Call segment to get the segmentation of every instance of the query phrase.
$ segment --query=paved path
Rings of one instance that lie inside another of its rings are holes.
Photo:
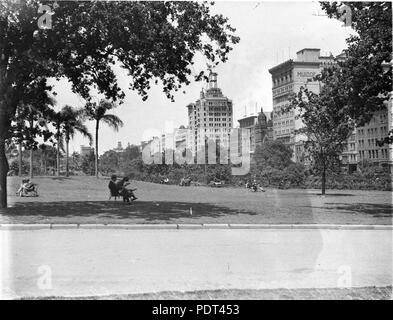
[[[85,296],[115,294],[123,294],[177,290],[183,291],[231,288],[243,289],[282,288],[331,288],[351,285],[356,287],[371,286],[386,286],[392,284],[392,230],[306,230],[264,229],[244,230],[240,229],[214,230],[98,230],[92,229],[52,230],[0,230],[1,247],[10,249],[1,253],[2,297],[41,296]]]

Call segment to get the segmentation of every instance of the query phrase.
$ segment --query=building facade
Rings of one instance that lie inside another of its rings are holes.
[[[305,86],[311,91],[318,94],[320,90],[320,84],[312,79],[325,67],[337,62],[333,55],[325,56],[320,56],[320,49],[310,48],[306,48],[297,52],[297,56],[296,60],[290,59],[268,70],[272,76],[273,110],[273,138],[281,141],[291,147],[293,151],[293,160],[300,163],[304,162],[304,154],[303,143],[305,136],[294,133],[299,129],[303,126],[301,119],[297,119],[298,111],[294,110],[286,112],[285,108],[289,106],[291,95],[299,92],[300,88]]]
[[[124,150],[122,146],[122,143],[120,141],[117,143],[117,147],[113,149],[112,150],[118,153],[122,153]]]
[[[393,163],[393,148],[392,144],[387,144],[381,145],[377,143],[389,135],[389,131],[392,130],[393,117],[392,110],[392,102],[391,100],[385,105],[386,109],[375,113],[370,122],[363,126],[356,129],[357,158],[358,162],[369,162],[380,165],[392,167]]]
[[[194,103],[188,104],[188,118],[189,138],[187,144],[196,160],[198,161],[198,154],[204,154],[207,141],[218,141],[223,145],[229,144],[229,137],[233,124],[233,108],[232,101],[227,97],[223,95],[222,91],[217,84],[217,73],[211,72],[209,76],[208,86],[207,89],[200,92],[200,98]]]
[[[90,154],[94,154],[94,148],[90,146],[85,146],[81,145],[80,148],[80,153],[81,157],[89,156]]]
[[[281,110],[288,106],[291,94],[298,93],[301,86],[305,87],[314,93],[318,94],[320,90],[320,83],[313,81],[313,77],[322,71],[322,69],[345,59],[345,54],[343,53],[335,57],[333,55],[325,56],[320,56],[320,49],[313,49],[307,48],[297,52],[297,59],[286,61],[274,67],[269,70],[272,76],[273,106],[273,138],[281,141],[290,146],[293,151],[293,160],[297,162],[307,164],[303,146],[303,142],[307,137],[294,132],[303,125],[300,119],[296,119],[298,114],[298,110],[291,110],[289,113]],[[379,146],[377,142],[388,136],[389,131],[392,130],[393,117],[392,114],[392,104],[391,99],[386,103],[386,109],[375,113],[373,117],[369,123],[361,127],[357,127],[348,139],[340,157],[342,168],[349,172],[355,171],[359,162],[371,162],[380,165],[386,165],[392,168],[393,150],[393,145],[387,145]]]
[[[261,145],[267,141],[273,140],[273,122],[271,118],[272,114],[271,112],[264,112],[262,107],[258,115],[253,115],[247,116],[238,120],[240,129],[245,130],[249,130],[249,135],[250,143],[249,141],[250,148],[250,152],[252,155],[255,151],[256,147]]]

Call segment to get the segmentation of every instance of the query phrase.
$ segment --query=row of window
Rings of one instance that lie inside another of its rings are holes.
[[[274,130],[275,135],[285,134],[293,132],[293,129],[283,129],[279,130]]]
[[[278,121],[273,123],[273,126],[279,126],[283,125],[281,126],[286,125],[284,126],[292,125],[294,124],[294,120],[292,119],[290,120],[282,121]]]
[[[227,107],[227,104],[225,103],[224,102],[222,106],[217,106],[218,102],[217,104],[215,101],[214,106],[210,106],[211,102],[209,102],[209,106],[208,109],[205,105],[203,108],[204,111],[228,111],[228,107],[231,107],[229,103]],[[194,106],[194,113],[196,113],[198,111],[202,110],[202,108],[198,106],[199,107]],[[189,111],[190,114],[193,111]],[[189,110],[191,110],[190,108]]]
[[[367,152],[364,150],[359,151],[359,155],[360,159],[376,159],[381,158],[388,159],[389,157],[388,149],[382,149],[380,150],[368,150],[368,152]],[[367,156],[369,157],[366,157]]]
[[[292,75],[291,70],[290,72],[283,74],[277,77],[273,77],[272,82],[273,80],[273,85],[276,86],[292,81]]]
[[[225,110],[227,105],[230,106],[230,105],[231,104],[226,101],[218,102],[220,101],[216,101],[212,102],[208,102],[207,106],[208,105],[210,107],[209,110],[212,110],[213,105],[218,112],[220,110],[218,109]],[[206,103],[204,103],[204,108],[206,108]]]
[[[231,132],[231,128],[221,128],[209,129],[205,128],[203,129],[195,130],[194,133],[195,136],[203,134],[204,131],[205,135],[207,133],[218,132],[222,134],[225,133],[229,133]]]
[[[286,92],[288,92],[292,90],[293,90],[293,85],[287,85],[287,86],[273,90],[273,96]]]
[[[276,104],[286,101],[288,101],[288,95],[284,95],[286,96],[281,96],[273,99],[274,104]]]
[[[210,118],[212,116],[227,116],[231,117],[232,115],[232,113],[230,112],[228,113],[209,113]],[[191,119],[198,118],[202,116],[199,112],[198,114],[192,115],[190,115],[190,117]],[[203,113],[203,116],[206,117],[207,115],[207,113]]]
[[[289,117],[293,117],[294,115],[294,110],[288,111],[289,112],[284,112],[283,109],[288,107],[289,105],[289,103],[287,103],[287,104],[276,107],[274,107],[273,118],[274,119],[285,118]]]
[[[376,138],[370,138],[372,139],[367,139],[367,146],[370,147],[377,146],[377,140],[381,140]],[[361,139],[363,140],[358,140],[358,145],[360,148],[364,148],[365,146],[365,140]]]
[[[387,126],[383,126],[379,128],[368,128],[367,130],[367,134],[370,135],[377,135],[378,133],[383,134],[387,134],[388,130]],[[358,129],[358,135],[363,136],[365,133],[366,132],[365,129]]]
[[[232,120],[229,116],[228,118],[203,118],[203,123],[204,122],[214,122],[214,121],[218,122],[222,121],[227,122],[231,122]],[[201,118],[197,119],[194,119],[194,122],[197,123],[197,122],[201,122],[202,120]],[[206,120],[208,119],[208,121]]]
[[[228,125],[227,123],[209,123],[207,126],[207,123],[203,123],[203,125],[201,126],[205,127],[209,126],[210,127],[231,127],[231,123],[229,121]],[[195,124],[196,127],[200,125],[196,123]],[[192,126],[191,124],[190,122],[190,126]]]

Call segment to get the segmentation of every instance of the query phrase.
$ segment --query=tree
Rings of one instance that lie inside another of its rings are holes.
[[[261,169],[269,167],[274,168],[281,170],[287,167],[293,163],[291,159],[293,151],[286,145],[278,140],[268,141],[261,145],[256,147],[254,156],[256,165],[258,169]]]
[[[74,172],[77,171],[81,171],[81,161],[82,163],[81,155],[77,152],[73,152],[71,155],[71,168]]]
[[[22,160],[22,145],[27,150],[29,150],[29,173],[31,179],[33,176],[33,161],[34,150],[37,150],[39,144],[36,138],[41,137],[45,142],[50,138],[52,134],[48,128],[44,115],[50,110],[50,106],[54,106],[55,102],[53,98],[46,95],[39,95],[29,99],[29,104],[18,104],[17,111],[12,121],[10,130],[12,133],[12,140],[18,145],[19,157],[19,167],[21,166]],[[22,174],[22,170],[18,169],[19,173]]]
[[[121,157],[121,161],[124,162],[132,161],[132,160],[137,158],[140,157],[141,153],[139,146],[135,145],[130,145],[125,148],[124,152],[122,152]]]
[[[23,173],[27,173],[28,171],[28,167],[26,163],[22,160],[21,166],[19,163],[19,159],[18,161],[11,161],[10,166],[10,171],[13,173],[17,173],[20,177]],[[20,172],[21,171],[23,172]]]
[[[43,113],[48,110],[48,105],[43,105],[37,106],[30,104],[23,107],[23,111],[18,114],[18,117],[22,118],[21,122],[17,121],[22,124],[22,139],[24,139],[20,142],[24,145],[26,150],[29,150],[29,174],[30,178],[33,178],[33,162],[34,150],[37,150],[39,143],[38,145],[37,137],[43,137],[45,142],[49,139],[52,134],[47,128]],[[52,100],[49,104],[53,104]]]
[[[355,35],[350,36],[347,40],[348,47],[345,51],[345,59],[339,63],[340,68],[336,69],[336,74],[337,80],[335,84],[344,94],[347,97],[341,101],[340,109],[354,120],[357,126],[361,126],[369,122],[375,112],[385,108],[384,103],[389,98],[392,86],[392,2],[321,2],[321,5],[330,18],[335,18],[340,19],[343,15],[339,7],[345,5],[350,8],[350,13],[348,16],[351,22],[351,27],[356,31]]]
[[[116,131],[118,131],[119,127],[123,127],[123,123],[120,118],[113,114],[107,114],[106,112],[116,107],[116,105],[106,100],[101,100],[98,104],[94,102],[91,102],[86,105],[85,113],[89,120],[95,120],[95,175],[98,179],[99,166],[98,159],[98,136],[100,124],[101,120],[103,122]]]
[[[89,154],[82,157],[81,166],[82,172],[88,175],[94,175],[95,171],[95,155],[93,152]]]
[[[92,137],[87,128],[83,123],[82,118],[83,113],[81,112],[84,110],[76,110],[69,105],[65,105],[62,109],[60,113],[61,113],[60,117],[61,119],[62,133],[64,136],[66,147],[66,176],[69,177],[69,142],[74,136],[77,132],[88,138],[90,143],[92,142]]]
[[[48,116],[52,123],[55,129],[55,135],[54,133],[55,140],[51,142],[56,146],[56,175],[60,177],[60,149],[64,150],[63,145],[62,131],[63,119],[63,115],[61,111],[56,112],[52,110],[49,114]]]
[[[111,173],[117,172],[121,169],[120,168],[122,162],[121,155],[117,152],[112,150],[108,150],[110,151],[106,151],[103,155],[101,155],[99,160],[100,162],[100,169],[104,174],[108,175]]]
[[[197,52],[201,53],[207,61],[215,65],[228,59],[228,54],[240,39],[234,35],[235,29],[228,24],[228,19],[218,14],[210,14],[210,4],[197,2],[157,1],[142,2],[80,1],[60,2],[52,5],[53,17],[52,29],[37,29],[37,10],[42,2],[38,0],[21,1],[3,0],[0,7],[0,207],[7,207],[7,180],[8,163],[5,154],[5,140],[9,137],[10,122],[21,100],[28,100],[32,91],[42,95],[53,89],[47,85],[47,78],[52,77],[59,79],[65,76],[72,84],[72,90],[87,100],[91,99],[90,89],[94,89],[109,99],[122,102],[125,95],[119,86],[113,66],[117,65],[126,69],[130,78],[130,88],[136,91],[146,100],[151,84],[161,82],[164,92],[168,98],[173,99],[173,93],[191,82],[191,77],[197,81],[205,78],[204,70],[193,74],[192,67],[194,57]]]
[[[319,95],[302,86],[297,95],[293,97],[289,108],[296,108],[299,112],[297,118],[301,119],[304,126],[296,131],[295,134],[305,135],[304,148],[308,154],[315,168],[321,173],[322,181],[322,195],[325,195],[326,177],[327,170],[333,168],[338,165],[338,159],[343,150],[348,138],[353,131],[355,126],[355,122],[342,108],[342,104],[347,98],[345,90],[337,85],[337,67],[332,67],[323,70],[321,74],[315,78],[323,83],[322,84]]]

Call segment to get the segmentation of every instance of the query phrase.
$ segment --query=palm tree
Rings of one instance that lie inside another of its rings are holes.
[[[87,128],[84,124],[82,119],[83,111],[81,110],[76,110],[69,105],[65,105],[61,110],[62,118],[62,133],[63,133],[66,145],[66,176],[69,177],[69,142],[74,136],[77,132],[88,138],[91,143],[92,141],[92,137]]]
[[[60,177],[60,148],[62,148],[62,134],[61,130],[62,128],[63,116],[61,112],[62,111],[55,112],[57,111],[52,111],[50,115],[50,118],[54,127],[56,131],[54,135],[56,142],[56,175]]]
[[[26,139],[25,143],[27,148],[25,148],[29,150],[29,177],[33,179],[33,162],[34,150],[36,147],[36,137],[39,130],[40,124],[39,122],[43,120],[43,111],[39,108],[33,105],[29,104],[24,107],[26,113],[23,119],[27,121],[26,132]],[[52,102],[49,103],[52,104]]]
[[[101,121],[105,123],[110,127],[117,131],[123,126],[123,122],[120,118],[113,114],[106,114],[107,111],[112,109],[117,106],[113,103],[102,99],[98,104],[94,102],[86,104],[85,114],[89,120],[94,120],[96,125],[95,128],[95,174],[98,179],[98,134]]]

